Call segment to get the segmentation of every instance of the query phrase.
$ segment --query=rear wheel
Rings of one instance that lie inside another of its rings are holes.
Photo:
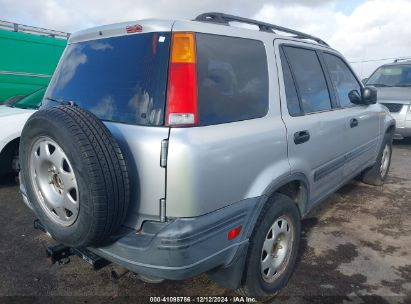
[[[18,174],[20,170],[20,164],[19,157],[18,148],[16,148],[13,154],[12,161],[11,159],[11,164],[12,172],[18,175]]]
[[[378,155],[376,163],[371,167],[365,170],[362,175],[362,181],[367,184],[379,186],[383,184],[387,178],[391,162],[392,152],[392,136],[389,132],[384,136],[383,142]]]
[[[241,295],[263,298],[273,297],[283,288],[288,281],[293,271],[297,256],[300,239],[301,227],[301,217],[296,203],[286,196],[281,194],[275,194],[272,200],[272,204],[267,205],[262,211],[252,235],[250,239],[250,244],[245,267],[242,287],[238,291]]]

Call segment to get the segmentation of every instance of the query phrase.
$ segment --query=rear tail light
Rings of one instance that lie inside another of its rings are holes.
[[[166,126],[183,126],[196,125],[198,122],[197,97],[197,84],[196,61],[195,37],[194,33],[183,33],[177,32],[172,34],[171,50],[167,96],[166,121]]]

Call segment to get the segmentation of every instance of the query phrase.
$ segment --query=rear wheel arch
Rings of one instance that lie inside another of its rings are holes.
[[[361,173],[361,178],[364,183],[376,186],[380,186],[383,185],[387,177],[391,162],[392,151],[393,131],[391,132],[388,128],[384,135],[377,157],[376,161],[373,165]],[[395,125],[393,129],[395,131]]]
[[[296,206],[301,217],[306,213],[306,207],[308,200],[308,181],[304,174],[297,173],[281,179],[273,181],[266,189],[260,197],[255,206],[256,210],[254,212],[249,225],[244,232],[245,236],[244,237],[249,240],[259,227],[259,219],[276,203],[276,199],[284,195],[296,204],[292,206]],[[234,289],[238,289],[244,282],[246,274],[246,259],[248,255],[249,243],[247,243],[243,250],[238,252],[237,258],[234,261],[228,268],[223,268],[225,271],[213,273],[211,278],[222,286]],[[300,195],[298,195],[297,189],[299,189]],[[305,198],[300,200],[296,197],[301,198]],[[228,284],[227,277],[230,279]]]
[[[243,267],[240,283],[242,287],[236,291],[240,293],[240,294],[249,296],[251,295],[255,296],[253,289],[248,286],[250,283],[248,278],[250,271],[249,263],[251,263],[251,258],[254,245],[253,244],[253,239],[255,239],[257,234],[261,234],[261,224],[267,216],[268,213],[276,209],[275,207],[277,203],[280,210],[285,207],[295,210],[294,214],[298,222],[299,223],[295,223],[298,231],[296,237],[296,249],[298,253],[298,245],[300,237],[300,221],[302,217],[307,211],[307,203],[309,199],[309,185],[308,180],[304,174],[300,173],[295,173],[279,180],[274,181],[267,187],[262,196],[261,199],[262,200],[260,209],[256,215],[256,221],[253,223],[252,228],[249,233],[250,242],[247,248],[247,255],[244,257],[242,266]],[[288,274],[279,282],[279,286],[283,286],[287,281],[293,270],[295,262],[295,256],[289,270],[287,270]]]
[[[247,296],[257,297],[261,300],[266,300],[276,294],[285,285],[292,273],[294,268],[300,240],[301,224],[301,213],[298,204],[294,204],[290,197],[277,191],[273,193],[271,197],[267,198],[258,214],[257,220],[254,224],[247,249],[247,253],[243,261],[240,287],[236,292],[242,295]],[[268,222],[278,219],[273,213],[277,213],[280,219],[290,213],[290,210],[294,210],[291,213],[295,215],[291,217],[296,229],[293,244],[294,249],[289,262],[287,261],[286,269],[284,274],[271,283],[275,284],[269,287],[268,291],[266,288],[261,289],[262,285],[258,284],[259,280],[259,270],[255,271],[256,267],[254,267],[261,248],[260,244],[261,238],[261,234],[265,235],[266,231],[265,227]]]
[[[273,198],[277,192],[287,196],[296,203],[302,216],[306,214],[308,210],[307,209],[309,198],[309,183],[307,177],[302,173],[295,173],[278,181],[278,180],[269,185],[263,195],[267,198],[266,204],[270,204],[274,203]]]
[[[391,124],[387,127],[385,134],[391,134],[393,137],[395,130],[395,123]]]
[[[17,137],[13,139],[8,142],[3,148],[0,152],[0,155],[4,153],[7,149],[13,148],[17,148],[18,149],[20,141],[20,137]]]
[[[20,137],[17,137],[7,143],[3,148],[0,153],[0,162],[1,166],[0,170],[0,174],[5,174],[13,172],[12,169],[12,165],[13,159],[17,152],[17,156],[18,154],[20,140]]]

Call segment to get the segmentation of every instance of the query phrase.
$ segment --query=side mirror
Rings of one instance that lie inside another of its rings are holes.
[[[362,103],[368,105],[377,103],[377,90],[375,87],[369,86],[368,87],[364,87],[362,90]]]
[[[353,90],[349,92],[348,96],[351,103],[359,105],[363,104],[362,102],[362,98],[358,90]]]
[[[377,89],[373,87],[366,87],[361,90],[361,96],[358,90],[353,90],[349,92],[348,96],[351,102],[351,103],[359,105],[366,105],[375,104],[377,101]]]
[[[366,85],[366,81],[367,82],[369,78],[364,78],[364,80],[363,78],[361,82],[365,85]]]

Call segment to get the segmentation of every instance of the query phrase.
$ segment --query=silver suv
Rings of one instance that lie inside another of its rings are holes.
[[[407,137],[411,137],[411,60],[396,59],[393,63],[383,65],[374,71],[370,78],[363,80],[367,85],[375,86],[378,90],[378,102],[386,106],[396,121],[396,130],[394,134],[394,138],[399,139],[403,139]]]
[[[320,39],[294,30],[220,13],[207,13],[189,21],[146,20],[98,27],[73,34],[49,86],[41,110],[32,115],[23,129],[20,148],[22,192],[25,202],[35,213],[44,228],[57,241],[76,250],[84,250],[120,265],[152,281],[163,279],[181,280],[206,272],[220,284],[251,296],[273,296],[287,283],[295,264],[300,240],[301,220],[314,206],[358,174],[366,184],[381,185],[386,179],[390,164],[395,123],[386,108],[376,103],[376,89],[363,86],[343,57]],[[256,30],[231,26],[233,22],[255,26]]]

